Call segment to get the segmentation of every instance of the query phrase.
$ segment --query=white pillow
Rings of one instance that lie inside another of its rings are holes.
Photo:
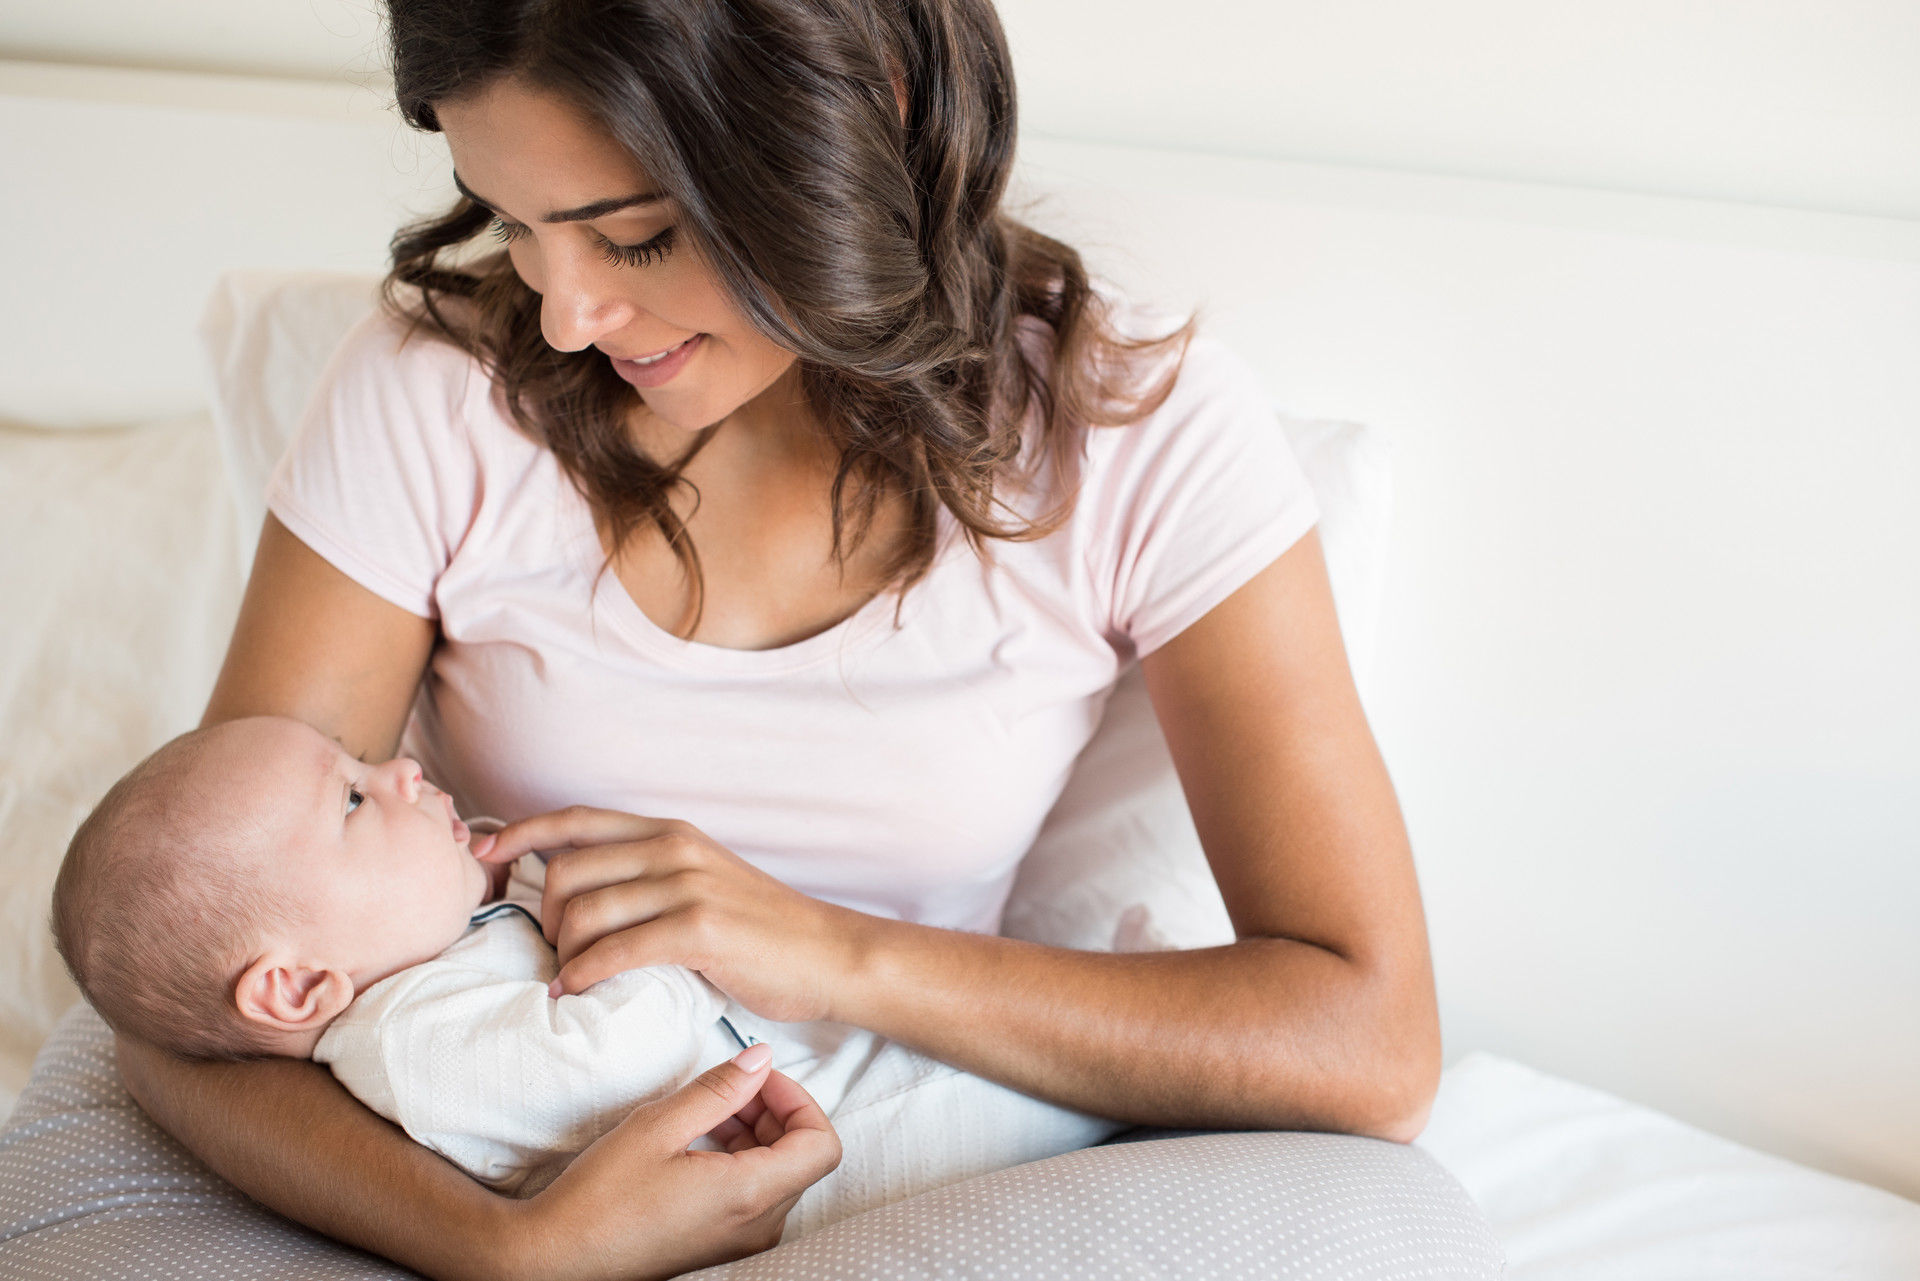
[[[1140,675],[1135,668],[1121,678],[1102,721],[1020,872],[1002,926],[1007,935],[1064,946],[1111,951],[1204,946],[1232,940],[1232,929],[1202,853]],[[265,482],[295,429],[324,364],[348,329],[373,305],[376,278],[309,273],[235,272],[222,277],[208,303],[200,330],[214,382],[214,417],[236,503],[247,561],[263,518]],[[1278,418],[1323,510],[1319,530],[1355,678],[1364,680],[1382,595],[1391,503],[1390,449],[1378,432],[1355,424]]]
[[[226,473],[239,517],[241,566],[249,566],[265,513],[264,492],[267,479],[293,435],[324,366],[351,327],[374,307],[379,278],[356,274],[307,272],[233,271],[219,278],[204,308],[198,332],[211,377],[212,411]]]
[[[124,429],[41,431],[0,429],[0,599],[6,602],[0,633],[0,917],[0,1116],[9,1111],[37,1048],[59,1015],[78,996],[53,948],[47,924],[52,883],[72,832],[116,778],[161,743],[198,723],[238,610],[242,576],[227,554],[236,537],[210,422],[198,414]]]

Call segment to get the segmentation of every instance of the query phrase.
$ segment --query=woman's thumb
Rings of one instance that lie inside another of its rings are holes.
[[[653,1106],[656,1131],[682,1148],[735,1114],[755,1097],[765,1080],[772,1058],[772,1048],[763,1043],[749,1047],[731,1060],[714,1066]]]

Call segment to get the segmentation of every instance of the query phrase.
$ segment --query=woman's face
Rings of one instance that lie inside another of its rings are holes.
[[[505,77],[478,92],[435,105],[463,192],[495,213],[517,274],[542,298],[541,321],[545,341],[564,352],[596,347],[636,389],[655,419],[690,432],[718,423],[765,395],[768,402],[791,397],[795,354],[771,342],[750,325],[716,286],[703,260],[675,233],[676,210],[670,199],[632,200],[657,194],[651,180],[613,138],[561,98]],[[651,367],[633,360],[672,351]]]

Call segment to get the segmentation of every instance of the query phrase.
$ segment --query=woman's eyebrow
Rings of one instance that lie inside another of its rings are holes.
[[[550,212],[540,218],[541,222],[551,224],[592,220],[624,209],[656,203],[664,199],[660,193],[648,193],[599,201],[571,210]],[[471,190],[455,172],[453,179],[455,187],[471,201],[493,211],[496,207],[492,203]]]

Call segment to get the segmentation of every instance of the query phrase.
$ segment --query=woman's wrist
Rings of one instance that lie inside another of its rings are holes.
[[[410,1266],[433,1281],[539,1281],[548,1277],[556,1256],[543,1248],[528,1210],[531,1204],[486,1190],[485,1195],[462,1199],[457,1207],[449,1207],[441,1223],[441,1242],[435,1258],[413,1262]]]
[[[890,985],[902,933],[911,928],[896,920],[837,907],[842,918],[834,922],[833,936],[841,946],[835,980],[828,985],[826,1020],[871,1028],[881,1017],[881,1003]]]
[[[463,1237],[470,1248],[458,1266],[462,1269],[441,1280],[450,1281],[456,1275],[476,1281],[560,1281],[565,1275],[558,1266],[567,1256],[564,1248],[556,1248],[556,1233],[540,1197],[517,1199],[496,1195],[490,1198],[491,1204],[476,1204],[473,1219]]]

